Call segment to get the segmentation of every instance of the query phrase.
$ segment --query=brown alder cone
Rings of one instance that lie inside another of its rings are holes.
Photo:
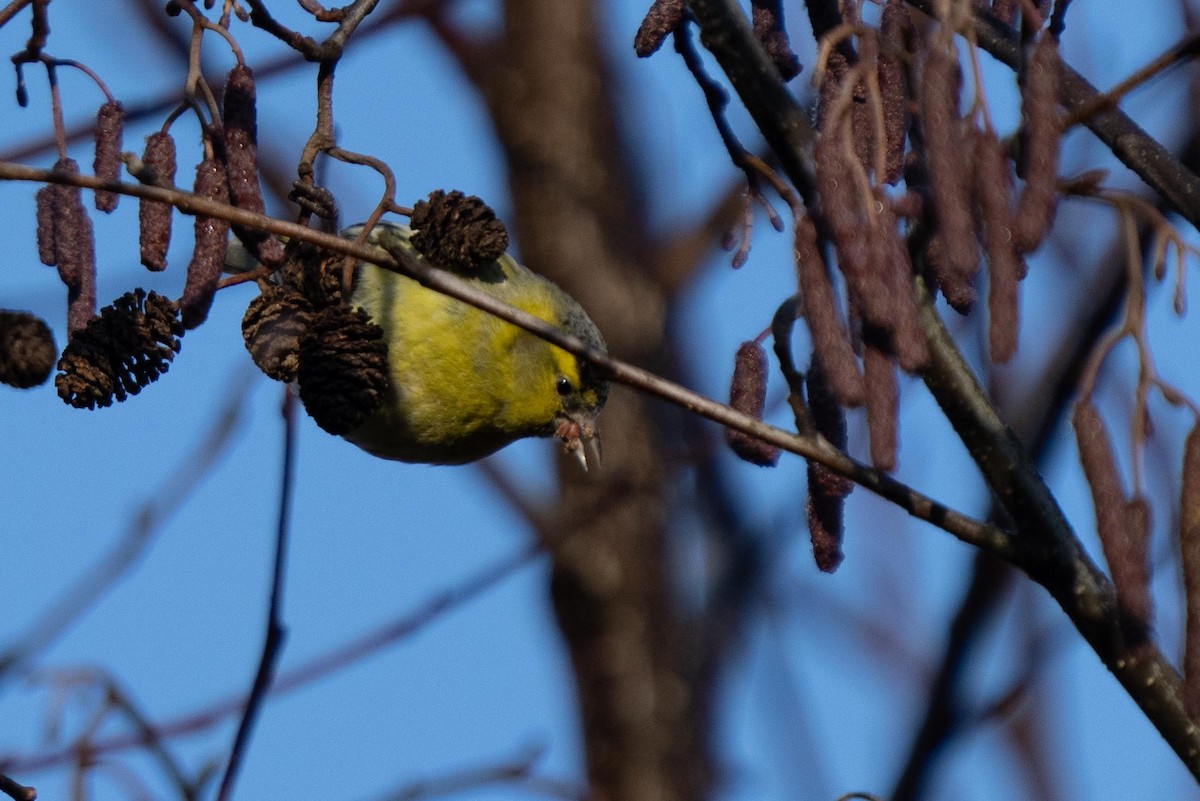
[[[300,341],[297,376],[298,394],[307,412],[322,429],[334,435],[341,435],[354,430],[374,412],[387,389],[387,345],[383,339],[383,330],[369,319],[364,310],[341,305],[332,305],[312,315],[309,326]]]
[[[1022,261],[1014,247],[1011,232],[1011,194],[1013,179],[1004,147],[992,132],[975,131],[975,198],[979,213],[984,250],[988,262],[989,351],[992,361],[1000,363],[1007,362],[1016,352],[1018,334],[1018,283],[1024,272]]]
[[[1185,443],[1182,470],[1179,537],[1181,552],[1181,564],[1185,591],[1186,623],[1183,664],[1184,682],[1184,702],[1189,716],[1194,720],[1200,717],[1200,425],[1196,425],[1189,433]]]
[[[844,500],[853,489],[853,483],[811,459],[807,464],[808,495],[806,513],[815,562],[820,571],[833,573],[843,560],[841,545],[844,535]],[[807,375],[808,403],[815,429],[827,440],[841,451],[846,448],[847,434],[844,412],[832,392],[818,355],[814,352]]]
[[[29,388],[45,383],[54,368],[58,355],[51,330],[43,320],[28,312],[0,309],[0,382],[21,389]]]
[[[167,265],[166,258],[171,235],[173,207],[168,203],[139,198],[139,242],[141,263],[152,271],[163,271]],[[176,170],[176,150],[174,141],[170,134],[164,131],[156,131],[147,138],[142,160],[146,168],[153,172],[153,183],[157,186],[170,187],[174,185]]]
[[[848,333],[839,313],[831,280],[818,248],[815,225],[807,214],[794,221],[794,252],[803,313],[814,349],[826,371],[830,388],[839,403],[846,407],[858,407],[865,399],[864,381]]]
[[[1036,249],[1052,225],[1055,216],[1058,194],[1057,190],[1058,150],[1062,129],[1057,103],[1060,67],[1057,42],[1051,36],[1043,34],[1035,45],[1026,66],[1021,106],[1023,122],[1021,170],[1025,183],[1021,192],[1013,225],[1013,241],[1018,252],[1029,253]]]
[[[767,353],[758,342],[748,341],[740,345],[735,357],[735,364],[731,382],[729,406],[761,422],[765,408],[768,368]],[[758,438],[737,430],[725,428],[725,437],[730,447],[738,457],[752,464],[769,467],[774,467],[779,460],[780,450]]]
[[[1141,510],[1131,505],[1124,495],[1111,439],[1096,408],[1086,399],[1076,403],[1072,418],[1082,466],[1092,495],[1097,521],[1097,532],[1115,589],[1125,628],[1135,640],[1144,638],[1149,622],[1149,593],[1145,546],[1146,531],[1148,527],[1148,506],[1145,511],[1145,523],[1139,518]]]
[[[59,372],[55,380],[56,391],[64,402],[77,408],[107,407],[115,401],[122,402],[165,374],[181,346],[182,325],[179,320],[177,304],[162,296],[139,288],[123,295],[90,320],[69,342],[58,363]]]
[[[410,222],[413,232],[410,241],[415,249],[439,267],[455,271],[470,272],[494,261],[506,252],[509,242],[506,227],[489,206],[477,196],[469,196],[458,190],[447,191],[438,189],[414,204]]]
[[[221,219],[197,215],[194,224],[195,248],[187,269],[186,281],[180,304],[181,316],[185,329],[192,330],[204,322],[211,306],[224,265],[228,239],[229,223]],[[210,158],[202,161],[197,167],[194,191],[196,195],[220,202],[229,202],[228,187],[225,167],[221,162]]]
[[[95,176],[99,179],[107,181],[118,181],[121,159],[123,127],[125,112],[122,104],[116,101],[108,101],[100,107],[94,134],[95,150],[93,167]],[[94,194],[95,205],[98,210],[109,213],[117,208],[119,194],[103,190],[96,190]]]

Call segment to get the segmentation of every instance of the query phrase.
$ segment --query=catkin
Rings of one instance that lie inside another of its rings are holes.
[[[1000,21],[1009,25],[1013,23],[1018,4],[1016,0],[992,0],[991,9],[992,14]]]
[[[845,276],[850,296],[866,320],[885,330],[893,329],[892,306],[887,285],[883,282],[872,258],[874,254],[861,198],[852,174],[853,168],[841,138],[845,129],[827,114],[814,145],[815,177],[823,214],[831,233],[840,271]]]
[[[864,342],[863,362],[867,392],[866,407],[870,454],[872,463],[878,469],[888,471],[895,470],[897,460],[898,422],[898,388],[895,368],[887,354],[867,338]]]
[[[1016,351],[1018,328],[1018,282],[1023,272],[1021,260],[1014,247],[1011,235],[1011,199],[1012,177],[1004,147],[993,133],[980,131],[975,134],[975,195],[980,214],[984,248],[988,264],[989,348],[991,360],[1000,363],[1007,362]]]
[[[978,255],[971,212],[970,157],[964,135],[964,123],[958,112],[961,73],[956,52],[948,33],[939,28],[927,49],[925,65],[920,77],[920,120],[928,165],[929,188],[933,205],[934,236],[939,243],[941,268],[953,277],[951,287],[942,287],[948,299],[953,300],[952,294],[963,293],[978,268]]]
[[[898,228],[899,222],[894,212],[890,198],[878,187],[875,191],[876,207],[875,220],[867,237],[872,246],[872,263],[886,289],[886,298],[889,308],[890,331],[892,351],[901,367],[909,372],[915,372],[925,365],[929,358],[928,347],[920,319],[920,313],[913,287],[912,266],[906,242],[901,238]]]
[[[884,123],[885,143],[885,173],[881,181],[894,185],[903,176],[905,143],[909,121],[909,100],[908,85],[904,61],[909,55],[908,39],[912,31],[912,22],[902,0],[889,0],[882,13],[880,28],[881,47],[877,65],[877,72]]]
[[[152,271],[163,271],[167,265],[166,258],[171,235],[172,206],[168,203],[144,199],[139,199],[139,242],[141,263]],[[176,150],[174,141],[170,134],[164,131],[156,131],[147,138],[142,161],[153,175],[154,186],[173,187],[176,173]]]
[[[1026,67],[1021,106],[1024,128],[1022,144],[1022,176],[1026,182],[1021,192],[1013,225],[1013,241],[1018,252],[1029,253],[1036,249],[1052,225],[1056,213],[1057,190],[1058,147],[1062,131],[1057,105],[1060,66],[1057,45],[1052,36],[1042,35],[1034,47]]]
[[[799,59],[791,48],[789,40],[784,24],[782,3],[778,0],[751,0],[753,31],[785,81],[790,80],[800,73],[801,67]]]
[[[185,329],[193,329],[205,321],[210,308],[225,261],[229,224],[221,219],[197,215],[194,224],[195,249],[187,270],[186,282],[180,304],[181,318]],[[215,159],[205,159],[197,167],[194,193],[200,196],[220,202],[228,202],[228,187],[225,166]]]
[[[1110,437],[1096,408],[1086,399],[1076,404],[1072,420],[1084,474],[1091,491],[1097,522],[1097,532],[1116,592],[1118,604],[1127,627],[1145,627],[1148,623],[1148,589],[1146,582],[1147,570],[1145,565],[1144,536],[1131,530],[1130,523],[1138,523],[1138,509],[1132,509],[1124,494]]]
[[[59,186],[55,184],[49,184],[38,190],[35,195],[36,209],[36,238],[39,260],[47,266],[57,266],[57,255],[56,251],[58,207],[60,195]]]
[[[256,91],[252,69],[239,63],[228,74],[222,103],[225,164],[229,189],[229,200],[235,207],[263,215],[265,207],[259,183],[257,152]],[[241,225],[233,224],[234,232],[263,264],[276,264],[283,259],[283,243],[261,230]]]
[[[1186,623],[1183,664],[1185,709],[1192,720],[1200,719],[1200,425],[1196,425],[1189,433],[1185,444],[1182,471],[1179,538],[1181,550],[1181,564],[1185,587]]]
[[[77,187],[58,185],[54,188],[57,195],[55,204],[54,243],[55,259],[60,278],[68,291],[68,310],[67,314],[68,334],[72,335],[84,327],[95,313],[96,304],[95,289],[96,266],[94,232],[90,218],[82,201],[82,191]],[[56,172],[79,174],[78,164],[72,159],[59,159],[54,168]]]
[[[118,181],[121,160],[122,140],[125,111],[121,103],[111,100],[100,106],[94,134],[95,148],[93,167],[95,176],[104,181]],[[97,210],[109,213],[117,208],[119,194],[104,190],[96,190],[94,198]]]
[[[841,546],[844,534],[844,498],[854,489],[851,482],[817,462],[809,461],[807,466],[808,494],[806,513],[815,562],[820,571],[833,573],[844,558]],[[847,439],[844,411],[833,394],[818,355],[814,352],[807,375],[808,403],[815,429],[834,446],[844,450]]]
[[[729,405],[736,410],[761,421],[765,408],[768,366],[766,351],[757,342],[747,341],[740,346],[735,357],[735,364],[731,383]],[[737,456],[746,461],[759,466],[775,466],[779,457],[779,449],[753,436],[737,430],[725,428],[726,441]]]
[[[839,403],[846,407],[858,407],[866,399],[863,378],[846,329],[839,315],[831,281],[817,244],[815,225],[809,215],[794,220],[794,252],[803,312],[810,334],[813,349],[826,369],[830,388]]]
[[[640,57],[647,57],[658,50],[667,36],[680,25],[685,9],[685,0],[654,0],[635,36],[634,45],[635,53]]]

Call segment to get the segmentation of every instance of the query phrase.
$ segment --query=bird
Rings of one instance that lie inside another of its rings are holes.
[[[354,269],[350,307],[361,309],[380,328],[387,347],[387,386],[378,405],[363,422],[340,436],[375,457],[412,463],[461,464],[476,461],[524,437],[557,437],[586,472],[589,454],[598,464],[601,451],[596,419],[606,400],[609,386],[591,363],[485,311],[424,286],[409,277],[368,262],[359,262]],[[472,269],[448,268],[417,252],[411,227],[382,220],[371,229],[366,241],[391,252],[398,249],[437,268],[447,269],[474,287],[555,326],[603,352],[606,340],[581,305],[557,285],[522,265],[507,252]],[[226,268],[253,260],[233,239]],[[341,230],[340,236],[352,240],[360,236],[361,224]]]

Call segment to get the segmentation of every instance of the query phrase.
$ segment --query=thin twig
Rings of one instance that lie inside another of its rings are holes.
[[[218,801],[225,801],[231,796],[234,782],[243,760],[253,729],[271,686],[286,633],[281,614],[288,534],[290,529],[291,501],[294,484],[296,440],[295,401],[292,391],[285,389],[283,394],[282,415],[284,426],[284,445],[274,558],[266,631],[259,664],[237,731],[217,796]]]
[[[1008,533],[949,508],[884,473],[848,457],[819,438],[796,435],[757,420],[641,368],[619,360],[531,314],[514,307],[470,285],[448,271],[435,268],[404,254],[394,255],[379,248],[351,242],[341,237],[218,203],[181,190],[101,181],[87,175],[67,174],[0,162],[0,179],[61,183],[96,188],[170,203],[184,213],[215,217],[308,243],[407,275],[425,286],[486,311],[593,363],[604,376],[654,395],[725,426],[737,429],[804,458],[816,461],[900,506],[912,515],[929,522],[964,541],[1011,560],[1014,556]]]
[[[424,630],[427,626],[475,599],[543,555],[542,545],[535,540],[517,549],[512,553],[492,563],[451,587],[426,599],[416,608],[398,616],[384,625],[337,646],[282,674],[270,689],[270,696],[276,697],[309,685],[404,639]],[[207,704],[199,710],[155,725],[155,732],[163,739],[191,734],[211,728],[245,709],[246,697],[240,694]],[[23,758],[11,757],[0,760],[0,770],[42,770],[70,763],[76,758],[75,748],[67,748]],[[91,742],[89,752],[94,758],[140,746],[143,740],[137,736],[123,734]]]

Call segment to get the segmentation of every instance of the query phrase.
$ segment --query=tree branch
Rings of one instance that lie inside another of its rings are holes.
[[[1200,778],[1200,729],[1189,720],[1181,702],[1181,684],[1178,674],[1153,644],[1133,649],[1123,636],[1112,586],[1089,559],[1038,472],[986,397],[923,290],[922,321],[933,358],[921,375],[991,487],[1017,526],[1010,560],[1046,588],[1196,778]],[[806,194],[813,183],[807,154],[803,151],[812,134],[806,119],[797,122],[798,106],[776,73],[763,68],[770,60],[754,37],[740,8],[731,0],[689,0],[704,38],[794,183]],[[1100,129],[1149,183],[1165,195],[1189,220],[1200,219],[1200,186],[1178,161],[1116,109],[1093,118],[1093,130]],[[1066,69],[1068,104],[1081,102],[1075,94],[1094,88]],[[981,35],[981,41],[1015,43],[1015,38]],[[995,31],[995,26],[980,25],[980,31]],[[922,0],[911,0],[918,8],[929,4]]]

